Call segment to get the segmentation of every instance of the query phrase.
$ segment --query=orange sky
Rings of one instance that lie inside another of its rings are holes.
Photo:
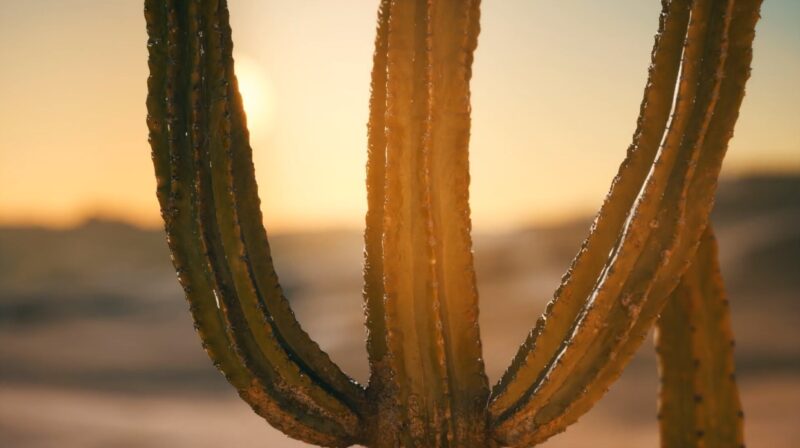
[[[547,222],[592,212],[599,204],[628,145],[635,124],[659,10],[659,1],[569,2],[485,1],[482,8],[482,29],[474,69],[471,203],[476,230],[495,230],[530,222]],[[0,18],[0,194],[0,223],[31,223],[68,226],[97,213],[151,225],[159,225],[145,121],[146,39],[140,1],[39,0],[5,3]],[[237,66],[248,90],[245,94],[266,224],[274,230],[362,225],[365,208],[366,117],[376,1],[230,0]],[[767,0],[755,45],[754,71],[725,168],[727,174],[769,170],[800,170],[800,26],[800,1]]]

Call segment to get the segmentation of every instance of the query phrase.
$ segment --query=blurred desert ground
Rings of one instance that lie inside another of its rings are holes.
[[[69,230],[0,227],[0,447],[293,447],[304,445],[286,438],[250,411],[213,367],[201,349],[171,266],[162,232],[98,219]],[[800,175],[729,178],[722,185],[713,219],[719,236],[724,276],[732,305],[739,379],[746,412],[748,447],[800,447],[800,217]],[[474,236],[481,301],[481,325],[489,377],[496,380],[546,303],[588,229],[589,218],[556,226]],[[367,372],[361,301],[361,237],[358,231],[339,231],[272,235],[273,249],[282,282],[303,325],[345,370],[364,382]],[[657,377],[652,345],[649,340],[609,394],[579,423],[543,446],[550,447],[657,447],[656,413]]]

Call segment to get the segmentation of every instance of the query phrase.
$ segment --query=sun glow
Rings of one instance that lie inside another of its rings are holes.
[[[568,8],[560,2],[507,1],[482,3],[480,36],[471,87],[472,121],[470,152],[472,215],[476,230],[500,230],[529,223],[547,223],[596,212],[632,136],[647,71],[660,2],[583,2],[584,8]],[[140,2],[87,0],[79,2],[43,2],[1,2],[0,43],[0,60],[9,61],[0,72],[0,222],[67,226],[95,213],[161,228],[146,123],[147,53]],[[235,66],[243,94],[267,228],[288,231],[333,227],[362,228],[365,205],[366,128],[377,10],[362,2],[230,0]],[[766,1],[754,49],[753,74],[723,169],[728,174],[800,171],[800,92],[791,81],[800,77],[798,1]],[[561,31],[576,25],[595,39],[585,40]],[[530,17],[548,17],[540,26],[530,26]]]
[[[269,134],[274,122],[275,99],[270,80],[266,73],[257,62],[246,57],[237,57],[235,61],[235,71],[247,118],[248,128],[251,134],[255,139],[262,138]]]

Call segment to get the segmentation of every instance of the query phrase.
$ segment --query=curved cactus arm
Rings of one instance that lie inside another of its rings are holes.
[[[670,209],[676,205],[671,199],[684,183],[685,171],[677,164],[680,147],[695,108],[700,67],[696,62],[701,60],[706,36],[706,25],[710,9],[710,0],[693,3],[684,51],[684,58],[673,117],[661,149],[617,245],[613,250],[606,266],[597,281],[597,285],[587,298],[584,307],[558,352],[550,361],[534,385],[526,391],[518,402],[498,418],[496,432],[504,442],[519,445],[534,437],[535,429],[542,425],[550,415],[553,408],[571,401],[566,397],[576,384],[591,379],[585,377],[585,371],[606,360],[598,356],[614,345],[599,344],[600,337],[610,325],[614,327],[613,338],[620,337],[620,333],[633,320],[628,316],[621,316],[619,321],[612,320],[615,304],[638,299],[621,295],[628,280],[640,278],[645,279],[659,263],[658,255],[668,240],[671,229],[659,232],[659,210]],[[652,238],[653,233],[665,233],[661,238]]]
[[[684,186],[680,195],[677,209],[682,217],[670,222],[684,229],[673,236],[671,246],[656,271],[651,273],[654,280],[648,281],[649,275],[637,280],[641,287],[626,290],[623,295],[631,306],[617,306],[610,322],[618,322],[627,315],[636,319],[628,330],[617,332],[610,328],[602,331],[597,339],[601,345],[613,344],[614,348],[599,352],[607,355],[607,361],[599,363],[592,369],[585,369],[572,379],[573,388],[560,391],[560,400],[554,399],[538,417],[539,421],[534,424],[536,434],[531,440],[538,442],[561,430],[588,410],[618,376],[647,333],[663,303],[687,265],[705,228],[722,159],[736,119],[743,95],[745,82],[748,78],[755,24],[758,18],[759,2],[741,2],[735,6],[719,3],[710,26],[714,29],[729,28],[717,47],[711,47],[705,58],[708,63],[716,59],[718,68],[705,71],[706,87],[701,87],[701,103],[706,102],[703,98],[715,99],[716,107],[706,107],[690,129],[693,133],[687,141],[697,147],[702,147],[702,152],[684,160],[684,166],[695,172],[688,187]],[[579,387],[583,382],[585,389]]]
[[[587,391],[573,403],[562,415],[560,425],[570,424],[590,409],[612,383],[618,378],[626,364],[646,337],[671,291],[675,288],[678,280],[676,273],[685,271],[688,263],[684,255],[694,253],[702,236],[712,204],[719,171],[742,102],[746,82],[749,77],[755,26],[759,17],[760,1],[747,2],[737,2],[734,6],[728,36],[728,53],[720,87],[719,98],[703,142],[704,149],[697,162],[697,169],[687,193],[687,203],[705,204],[705,206],[687,209],[684,220],[686,231],[682,235],[664,269],[657,274],[649,293],[649,299],[643,303],[637,320],[614,358],[602,368]]]
[[[555,418],[591,387],[591,382],[600,370],[613,361],[618,348],[632,327],[645,301],[652,299],[649,293],[655,277],[669,274],[679,278],[679,273],[666,274],[667,261],[673,257],[690,257],[685,251],[679,251],[677,246],[685,232],[687,190],[694,175],[704,136],[717,101],[720,81],[726,53],[726,39],[731,2],[721,1],[715,3],[710,10],[710,18],[701,14],[693,15],[708,27],[708,37],[703,48],[696,52],[686,51],[684,64],[693,64],[695,60],[703,64],[697,64],[697,82],[696,93],[687,103],[693,106],[684,121],[680,138],[672,141],[674,126],[669,130],[664,151],[674,151],[676,159],[671,178],[662,194],[660,209],[651,222],[652,229],[630,274],[623,284],[604,319],[603,326],[595,332],[591,343],[585,350],[569,377],[562,383],[558,392],[552,396],[536,418],[539,425],[557,426],[560,418]],[[706,203],[691,204],[690,209],[707,209]],[[681,94],[674,123],[685,109],[680,107]],[[684,73],[691,73],[688,68]]]
[[[154,162],[159,183],[158,192],[175,265],[187,293],[196,325],[210,356],[246,401],[272,424],[291,436],[322,445],[346,446],[360,439],[359,413],[363,411],[363,389],[346,377],[299,327],[279,289],[269,256],[260,215],[243,111],[234,78],[226,2],[148,1],[145,8],[148,25],[151,75],[149,79],[148,114]]]
[[[672,108],[674,92],[689,15],[688,0],[663,1],[663,8],[653,50],[649,76],[633,141],[613,183],[610,192],[594,222],[590,233],[573,262],[555,296],[519,350],[511,365],[493,389],[490,411],[495,419],[508,410],[541,375],[547,363],[557,352],[584,304],[583,300],[592,290],[625,223],[628,213],[641,189],[658,150]]]
[[[251,281],[259,293],[258,304],[264,320],[272,324],[283,348],[303,370],[303,374],[310,376],[335,394],[352,409],[358,412],[364,405],[365,398],[363,388],[342,371],[306,332],[302,329],[280,287],[272,259],[260,207],[245,116],[233,69],[231,32],[226,2],[222,0],[219,10],[219,24],[222,41],[221,62],[225,69],[223,82],[227,82],[231,107],[221,110],[230,114],[230,153],[220,151],[220,160],[230,164],[227,180],[233,209],[231,214],[236,221],[233,227],[239,231],[238,239],[242,241],[238,254],[248,265]]]
[[[469,84],[473,51],[477,43],[478,1],[449,0],[433,2],[417,0],[383,3],[376,49],[371,107],[368,179],[370,209],[367,216],[366,300],[370,338],[371,389],[379,402],[378,429],[378,446],[483,446],[486,440],[485,405],[488,395],[488,386],[483,367],[477,323],[477,294],[472,263],[468,195]],[[380,330],[385,329],[385,339],[378,339]],[[389,441],[387,432],[398,438]]]
[[[669,448],[678,447],[701,447],[715,448],[744,446],[742,409],[734,374],[733,337],[728,306],[719,269],[716,241],[709,226],[706,231],[691,265],[664,307],[658,322],[656,337],[660,377],[659,414],[662,446]]]

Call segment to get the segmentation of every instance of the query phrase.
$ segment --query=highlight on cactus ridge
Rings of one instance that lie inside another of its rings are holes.
[[[729,447],[743,444],[742,412],[734,378],[730,323],[721,283],[714,240],[708,221],[721,164],[731,137],[749,74],[755,25],[759,17],[759,0],[663,0],[648,78],[632,142],[587,237],[550,302],[499,382],[490,389],[482,360],[468,198],[471,68],[479,34],[479,0],[382,0],[379,7],[369,108],[364,286],[370,383],[362,386],[346,375],[300,327],[278,282],[260,210],[245,114],[235,75],[228,11],[225,0],[146,0],[145,13],[149,38],[148,123],[159,199],[173,261],[187,297],[198,334],[210,358],[256,413],[291,437],[322,446],[441,447],[533,446],[560,432],[589,410],[614,382],[653,326],[657,326],[657,345],[662,383],[658,405],[663,447]]]

